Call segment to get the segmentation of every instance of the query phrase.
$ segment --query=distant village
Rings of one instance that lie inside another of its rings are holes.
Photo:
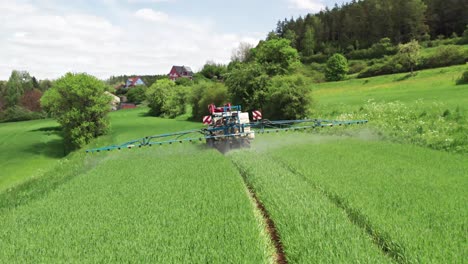
[[[145,82],[142,77],[138,76],[134,76],[129,78],[124,82],[114,86],[115,90],[114,93],[108,92],[105,93],[113,98],[112,103],[112,110],[128,109],[135,108],[138,102],[134,102],[128,98],[127,94],[130,90],[139,87],[149,86]],[[167,76],[170,80],[175,81],[181,78],[186,78],[192,80],[194,73],[190,67],[186,66],[176,66],[174,65]]]

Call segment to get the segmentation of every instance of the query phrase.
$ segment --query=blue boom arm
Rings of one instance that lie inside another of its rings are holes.
[[[367,120],[344,121],[313,119],[306,119],[302,120],[281,120],[275,121],[263,120],[246,124],[232,124],[225,126],[201,129],[197,129],[177,132],[150,136],[134,140],[121,144],[85,150],[87,153],[91,153],[115,150],[119,150],[127,148],[140,148],[146,146],[150,147],[154,145],[158,145],[189,142],[202,141],[208,139],[228,138],[231,137],[243,136],[254,133],[260,134],[284,131],[294,131],[310,129],[320,127],[325,127],[342,126],[358,124],[364,124],[368,122]],[[221,135],[214,133],[221,130],[230,131],[245,131],[241,128],[251,127],[251,132],[237,133],[226,133]]]

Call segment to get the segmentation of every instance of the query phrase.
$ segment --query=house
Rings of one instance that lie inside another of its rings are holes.
[[[192,79],[193,77],[193,72],[190,67],[186,66],[173,66],[169,74],[169,78],[174,81],[179,78],[188,78]]]
[[[130,78],[126,81],[125,86],[125,88],[129,88],[141,85],[145,85],[145,84],[141,78],[142,77],[132,77],[134,78]]]

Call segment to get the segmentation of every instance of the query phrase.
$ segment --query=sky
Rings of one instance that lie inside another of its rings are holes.
[[[68,72],[85,72],[105,80],[112,75],[133,74],[167,74],[173,65],[188,65],[195,71],[200,70],[206,62],[229,63],[233,51],[242,41],[255,45],[275,28],[278,20],[317,12],[328,6],[345,2],[345,0],[243,0],[231,1],[199,0],[195,1],[185,0],[0,0],[0,80],[7,80],[12,70],[24,70],[40,79],[53,79],[58,78]]]

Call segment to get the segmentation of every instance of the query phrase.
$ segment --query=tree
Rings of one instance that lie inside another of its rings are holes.
[[[218,64],[212,61],[208,61],[204,66],[200,72],[205,78],[213,80],[222,80],[224,79],[224,75],[227,71],[227,67],[226,66],[222,64]]]
[[[310,106],[310,90],[306,85],[306,81],[304,77],[300,75],[293,75],[291,76],[277,76],[273,77],[271,83],[268,88],[268,92],[266,98],[267,99],[264,108],[265,116],[270,119],[280,119],[280,120],[305,118]]]
[[[76,149],[90,142],[90,140],[106,133],[108,129],[108,121],[106,117],[111,108],[110,103],[112,98],[104,93],[106,90],[106,86],[103,82],[92,76],[85,74],[80,74],[68,73],[55,82],[53,87],[46,92],[41,100],[42,107],[48,112],[61,124],[66,145],[67,150]]]
[[[23,89],[22,84],[20,73],[19,71],[13,70],[7,83],[6,92],[6,97],[7,105],[8,107],[12,107],[18,104],[19,99],[23,93]]]
[[[146,97],[150,110],[149,114],[153,116],[162,116],[165,114],[164,110],[164,106],[170,94],[176,85],[174,82],[168,79],[157,80],[151,87],[149,87],[146,93]]]
[[[398,54],[401,63],[410,67],[411,71],[411,75],[413,75],[413,71],[415,66],[417,66],[420,60],[420,50],[421,48],[417,40],[412,40],[412,41],[406,44],[400,44],[398,47]]]
[[[250,63],[246,64],[240,64],[233,68],[227,75],[225,82],[232,100],[232,103],[242,105],[244,109],[252,109],[257,108],[261,109],[265,101],[266,91],[268,86],[269,78],[262,66],[257,63]]]
[[[272,39],[270,40],[261,42],[253,51],[254,59],[259,63],[265,68],[268,75],[272,76],[280,74],[286,74],[290,73],[300,64],[299,57],[297,50],[290,46],[290,41],[285,39]]]
[[[20,105],[30,111],[36,112],[40,112],[42,109],[41,110],[40,100],[43,94],[40,90],[36,89],[32,89],[34,90],[27,91],[24,93],[20,99]]]
[[[146,90],[144,86],[140,85],[130,89],[129,90],[126,95],[129,102],[136,103],[134,104],[139,104],[143,102],[146,98]]]
[[[347,59],[342,55],[337,53],[330,57],[327,62],[326,67],[325,74],[327,81],[337,81],[344,80],[349,69]]]
[[[307,25],[306,29],[302,45],[302,50],[303,48],[302,54],[304,57],[308,57],[314,54],[315,44],[314,31],[312,27],[308,26]]]
[[[243,42],[242,41],[239,45],[239,47],[233,50],[232,53],[231,57],[231,61],[236,62],[248,62],[251,58],[251,49],[253,49],[253,45],[249,43]]]
[[[195,86],[193,90],[192,96],[190,101],[192,106],[192,116],[194,120],[200,121],[204,115],[209,115],[208,104],[223,105],[228,102],[228,98],[229,98],[227,89],[225,85],[221,83],[217,82],[202,82]]]
[[[47,91],[49,89],[53,86],[53,82],[47,79],[43,80],[42,79],[39,83],[39,89],[43,92]]]

